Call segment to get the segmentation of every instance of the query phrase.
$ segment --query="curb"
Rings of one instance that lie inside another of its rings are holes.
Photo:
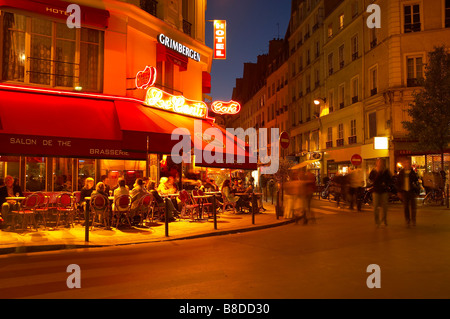
[[[210,237],[254,231],[286,225],[295,222],[295,218],[290,220],[283,221],[276,223],[265,225],[241,228],[206,233],[172,238],[170,236],[158,239],[139,242],[130,242],[111,244],[105,244],[105,245],[85,243],[86,244],[54,244],[30,246],[21,246],[4,248],[0,248],[0,255],[30,253],[75,249],[86,248],[101,248],[108,247],[132,245],[161,242],[170,241],[186,240]]]

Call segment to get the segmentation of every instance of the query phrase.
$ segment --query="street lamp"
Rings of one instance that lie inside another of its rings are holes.
[[[314,103],[317,107],[318,106],[322,104],[325,104],[326,103],[326,99],[325,98],[321,99],[323,98],[318,98],[314,99]]]

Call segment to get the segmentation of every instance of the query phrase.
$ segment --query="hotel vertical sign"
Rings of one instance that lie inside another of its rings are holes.
[[[226,20],[214,20],[214,59],[226,59]]]

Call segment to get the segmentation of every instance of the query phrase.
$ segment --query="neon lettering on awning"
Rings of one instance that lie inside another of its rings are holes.
[[[205,103],[201,101],[197,101],[189,100],[182,96],[175,96],[154,87],[150,87],[147,91],[144,103],[145,105],[158,108],[169,111],[199,118],[206,118],[207,114],[207,107]]]

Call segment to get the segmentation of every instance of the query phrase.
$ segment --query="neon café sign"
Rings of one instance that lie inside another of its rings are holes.
[[[207,118],[208,112],[208,106],[202,101],[190,100],[181,95],[173,95],[168,93],[153,86],[156,81],[157,73],[156,68],[148,66],[146,66],[144,70],[140,71],[136,74],[135,83],[137,89],[147,89],[144,105],[161,109],[172,112],[199,118]],[[214,101],[211,105],[211,109],[214,113],[222,115],[233,115],[238,113],[241,109],[241,105],[237,102],[231,100],[230,102],[218,101]]]

